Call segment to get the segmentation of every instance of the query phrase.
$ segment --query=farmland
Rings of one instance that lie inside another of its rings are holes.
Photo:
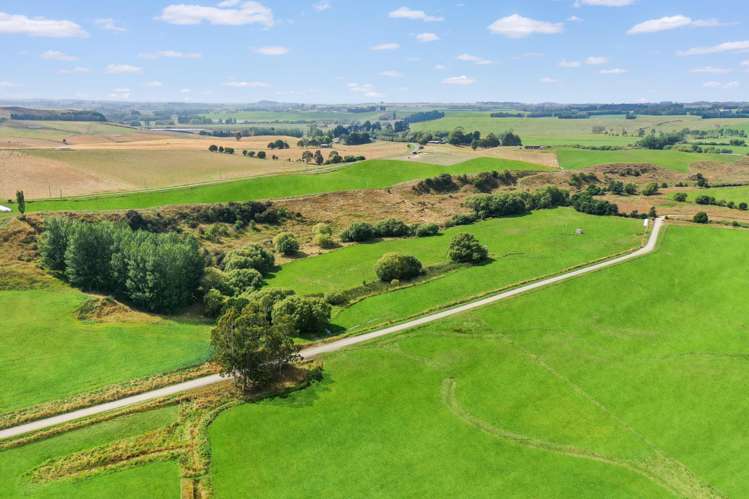
[[[628,164],[653,164],[668,169],[683,172],[689,171],[689,166],[695,163],[704,162],[732,163],[738,161],[742,157],[737,155],[717,154],[703,154],[691,153],[669,150],[664,151],[641,149],[636,149],[605,151],[601,151],[567,148],[561,148],[556,151],[561,167],[565,169],[577,169],[591,167],[596,165],[621,163]]]
[[[105,210],[143,208],[192,203],[211,203],[257,199],[271,199],[347,190],[383,188],[411,180],[433,176],[443,173],[476,173],[487,170],[486,162],[465,165],[459,164],[447,167],[403,161],[368,160],[325,173],[309,173],[262,177],[244,180],[147,192],[138,192],[130,194],[74,198],[58,200],[36,201],[29,203],[29,211],[90,210]],[[538,170],[544,167],[516,161],[497,160],[492,163],[494,170]]]
[[[522,496],[670,496],[744,495],[749,487],[741,472],[746,463],[734,452],[746,444],[742,416],[747,408],[737,391],[747,382],[742,351],[744,326],[741,311],[747,272],[740,263],[748,238],[745,232],[705,228],[669,227],[658,251],[654,255],[405,334],[326,357],[326,380],[291,397],[242,406],[223,413],[211,427],[212,476],[217,498],[253,490],[271,498],[293,494],[345,496],[379,494],[496,496],[509,489]],[[476,480],[476,469],[497,471]]]

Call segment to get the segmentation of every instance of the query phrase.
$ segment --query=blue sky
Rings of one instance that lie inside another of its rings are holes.
[[[606,0],[441,1],[265,0],[259,2],[231,0],[168,2],[146,0],[114,1],[4,0],[0,6],[0,46],[4,62],[0,71],[0,98],[69,98],[141,101],[249,102],[265,99],[308,103],[401,102],[466,102],[482,100],[537,102],[565,102],[749,100],[749,11],[744,1]]]

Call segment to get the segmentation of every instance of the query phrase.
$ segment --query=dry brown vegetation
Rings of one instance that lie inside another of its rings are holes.
[[[447,144],[428,144],[416,153],[408,156],[412,159],[433,164],[450,165],[480,157],[488,157],[519,161],[555,168],[559,168],[556,154],[550,151],[526,150],[521,147],[500,147],[474,150],[466,146],[459,147]]]

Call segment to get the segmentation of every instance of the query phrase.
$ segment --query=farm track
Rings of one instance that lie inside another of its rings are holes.
[[[520,295],[538,289],[646,255],[654,251],[663,225],[663,218],[655,219],[648,241],[643,247],[628,254],[537,281],[474,301],[433,313],[389,327],[356,336],[349,337],[304,349],[300,353],[304,359],[310,359],[351,346],[411,329]],[[0,439],[10,438],[91,416],[214,384],[225,380],[221,375],[211,375],[117,400],[42,419],[21,425],[0,430]]]

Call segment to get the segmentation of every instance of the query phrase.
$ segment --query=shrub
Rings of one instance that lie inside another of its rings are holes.
[[[313,243],[321,248],[325,249],[329,249],[335,247],[335,242],[331,236],[327,234],[317,234],[313,236]]]
[[[313,228],[313,233],[316,234],[323,234],[332,236],[333,231],[331,225],[326,223],[317,223]]]
[[[614,215],[618,214],[618,207],[617,205],[604,200],[598,200],[594,199],[587,193],[573,195],[570,200],[572,205],[576,211],[596,215]]]
[[[371,224],[364,222],[354,222],[341,234],[341,240],[345,242],[362,242],[371,240],[376,237],[376,232],[374,228]]]
[[[674,201],[681,202],[686,202],[688,198],[688,194],[683,192],[678,192],[673,195],[673,197]]]
[[[296,335],[316,335],[325,332],[329,324],[331,310],[331,306],[321,298],[305,298],[295,295],[291,295],[273,305],[271,315],[273,324],[284,323],[288,323]]]
[[[414,232],[417,237],[427,237],[435,235],[439,233],[439,228],[436,224],[431,223],[427,224],[421,224],[417,226]]]
[[[228,283],[234,290],[236,294],[241,294],[248,291],[253,291],[259,289],[262,285],[263,281],[263,277],[261,273],[254,269],[248,268],[242,268],[229,271],[227,274],[227,279]]]
[[[256,245],[250,245],[248,247],[229,253],[224,261],[224,269],[227,271],[244,268],[248,269],[252,268],[264,275],[270,272],[273,268],[275,263],[273,254],[269,252],[260,246]]]
[[[400,220],[392,218],[377,223],[374,227],[376,234],[380,237],[403,237],[411,235],[411,229],[407,224]]]
[[[469,225],[477,221],[477,217],[472,214],[457,214],[452,217],[446,222],[446,226],[449,227],[464,225]]]
[[[345,305],[348,301],[345,294],[340,292],[332,292],[325,295],[325,299],[328,304],[335,306],[340,306]]]
[[[703,205],[712,205],[716,204],[716,200],[714,197],[706,195],[700,195],[695,198],[695,203]]]
[[[422,264],[418,259],[412,256],[403,255],[396,253],[387,253],[378,260],[375,266],[375,271],[379,279],[384,282],[389,282],[395,279],[410,279],[419,275],[422,271]]]
[[[693,222],[702,224],[706,224],[709,223],[709,218],[706,212],[699,212],[695,214],[693,218]]]
[[[228,281],[228,275],[216,267],[207,267],[200,281],[200,286],[205,293],[212,289],[217,290],[226,296],[234,294],[235,291]]]
[[[738,209],[744,211],[746,211],[748,208],[749,210],[749,205],[745,202],[740,202],[738,205]]]
[[[461,233],[456,235],[450,243],[449,252],[449,256],[452,261],[460,263],[478,263],[488,259],[488,250],[485,246],[481,245],[477,239],[471,234],[465,233]]]
[[[282,232],[276,236],[273,240],[273,244],[276,251],[284,255],[291,255],[296,253],[299,249],[299,244],[297,240],[293,234],[289,232]]]
[[[203,302],[203,311],[204,315],[214,319],[220,316],[226,304],[227,299],[218,289],[211,289],[204,295]]]
[[[638,185],[631,183],[629,183],[624,186],[624,190],[626,194],[631,195],[636,195],[638,191],[637,186]]]
[[[643,195],[648,196],[654,195],[658,193],[659,187],[657,183],[649,183],[643,188],[642,193]]]

